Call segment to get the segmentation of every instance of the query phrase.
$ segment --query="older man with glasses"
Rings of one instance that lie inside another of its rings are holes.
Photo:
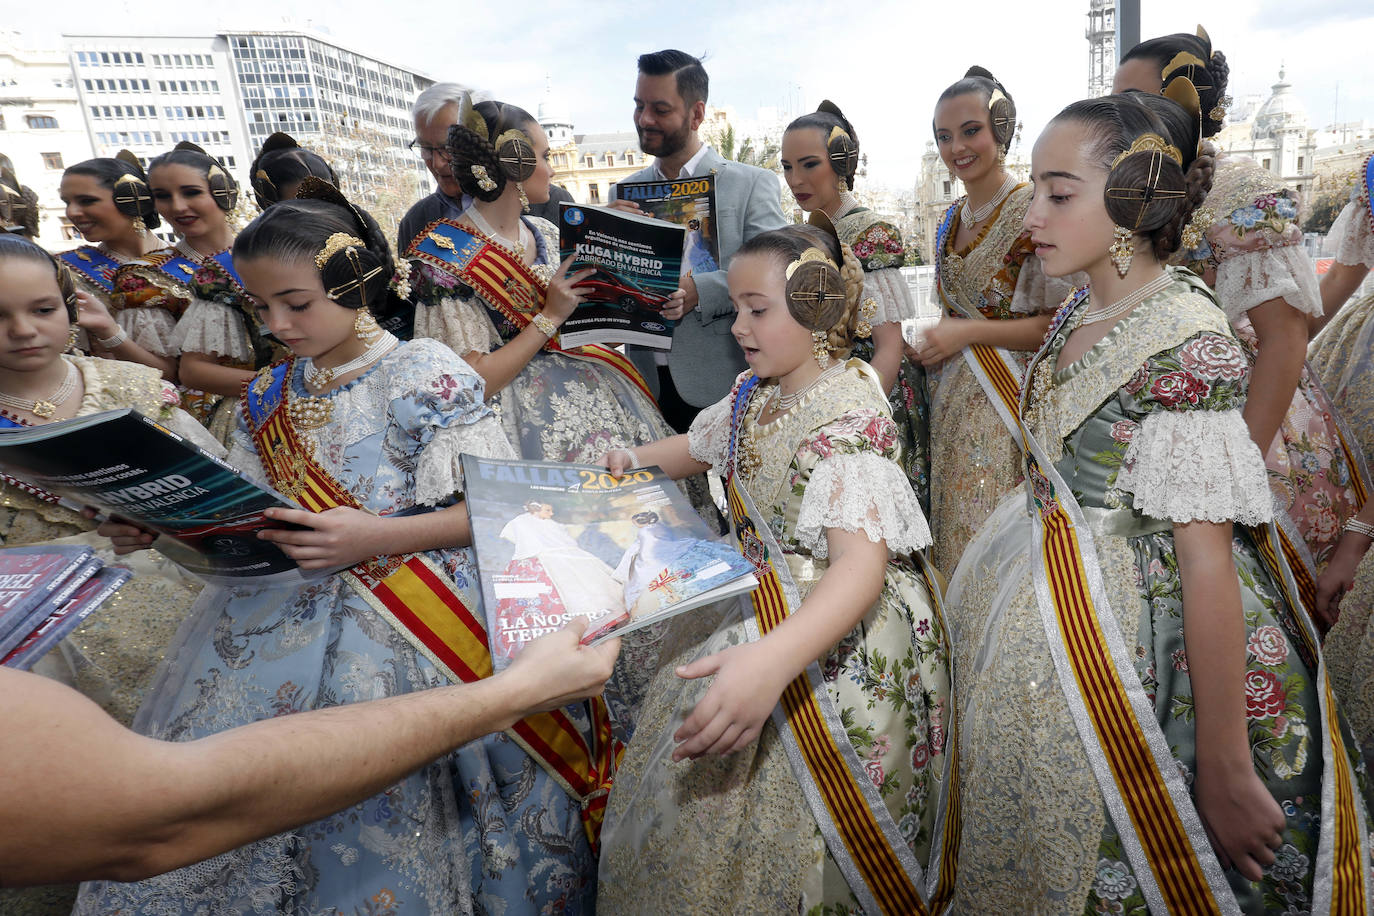
[[[412,108],[416,136],[409,146],[423,161],[437,182],[437,190],[411,207],[400,221],[396,242],[398,250],[403,251],[419,232],[432,221],[441,218],[457,218],[472,202],[462,192],[452,174],[447,142],[450,127],[457,123],[460,108],[459,101],[471,90],[457,83],[439,82],[421,92]]]

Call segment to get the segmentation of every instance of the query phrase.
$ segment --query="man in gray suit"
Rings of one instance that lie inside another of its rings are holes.
[[[784,226],[777,175],[767,170],[728,160],[700,140],[698,131],[704,119],[710,81],[699,59],[678,50],[667,50],[639,56],[634,119],[642,151],[657,158],[653,164],[628,177],[626,181],[649,181],[715,175],[716,226],[722,270],[683,277],[683,299],[662,314],[677,323],[670,352],[627,346],[627,352],[656,395],[668,424],[683,433],[699,411],[727,395],[737,374],[747,367],[731,331],[735,312],[728,296],[725,267],[743,241],[761,232]],[[633,202],[615,200],[611,205],[634,211],[639,209]]]

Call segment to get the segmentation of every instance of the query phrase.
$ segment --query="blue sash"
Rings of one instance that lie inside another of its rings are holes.
[[[182,285],[190,283],[201,266],[179,254],[153,265],[159,270]]]
[[[232,254],[232,249],[218,253],[209,259],[220,266],[241,291],[245,288],[234,266]]]
[[[942,285],[942,267],[943,255],[950,230],[953,225],[958,208],[957,202],[948,208],[941,220],[937,233],[935,252],[935,279],[937,292]]]
[[[95,285],[107,292],[112,291],[114,275],[120,264],[91,245],[60,253],[58,256],[67,267],[75,271]]]
[[[1365,160],[1362,174],[1364,186],[1363,195],[1366,210],[1370,219],[1374,222],[1374,153]]]

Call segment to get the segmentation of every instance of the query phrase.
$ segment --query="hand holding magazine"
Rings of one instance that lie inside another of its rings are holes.
[[[494,669],[501,670],[525,643],[562,627],[578,614],[591,618],[585,642],[593,643],[639,629],[701,605],[752,590],[757,584],[751,564],[732,546],[713,537],[672,480],[657,468],[641,468],[617,479],[600,466],[490,459],[462,456],[468,510],[479,568]]]
[[[152,546],[191,573],[216,584],[270,581],[298,581],[307,576],[276,544],[257,538],[259,529],[288,527],[263,517],[265,508],[301,508],[276,492],[249,479],[228,464],[134,410],[122,409],[29,428],[0,431],[0,471],[29,492],[77,511],[87,506],[159,534]]]

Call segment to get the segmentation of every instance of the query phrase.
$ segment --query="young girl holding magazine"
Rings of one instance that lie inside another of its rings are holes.
[[[738,313],[732,330],[750,365],[727,398],[702,412],[688,433],[605,455],[606,466],[617,475],[639,465],[657,465],[677,478],[713,469],[725,475],[738,549],[754,562],[761,584],[751,597],[694,612],[672,622],[609,801],[602,853],[600,903],[633,911],[652,898],[664,912],[685,912],[728,891],[738,912],[809,912],[815,907],[911,912],[933,892],[943,843],[942,792],[950,731],[948,649],[929,581],[915,553],[930,543],[926,521],[896,455],[896,434],[883,387],[867,363],[845,359],[860,328],[863,267],[827,227],[801,226],[766,232],[744,243],[731,262],[728,285]],[[809,776],[814,766],[835,776],[819,786]]]
[[[234,243],[235,262],[265,325],[294,354],[260,371],[244,388],[229,460],[310,510],[268,510],[277,519],[299,527],[262,532],[307,570],[341,570],[298,586],[206,590],[170,654],[173,659],[135,723],[137,730],[166,740],[190,740],[267,717],[422,690],[450,681],[468,682],[492,673],[467,515],[458,456],[515,457],[494,413],[483,403],[481,378],[447,347],[433,340],[399,341],[376,324],[369,310],[389,307],[392,259],[378,225],[326,183],[310,177],[294,200],[275,204],[245,229]],[[585,704],[522,719],[511,731],[472,742],[351,809],[204,863],[134,884],[94,883],[85,887],[77,912],[286,912],[577,913],[591,911],[594,899],[594,841],[602,776]],[[140,546],[137,530],[109,530],[121,547]]]

